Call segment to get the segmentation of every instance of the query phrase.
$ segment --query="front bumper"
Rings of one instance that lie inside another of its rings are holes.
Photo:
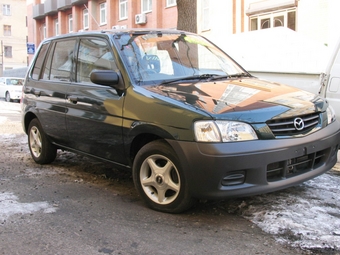
[[[10,91],[10,99],[15,100],[20,100],[22,95],[22,93],[19,89],[19,91]]]
[[[270,192],[296,185],[313,178],[326,172],[332,168],[336,163],[340,140],[340,124],[336,121],[330,125],[308,136],[299,138],[267,140],[260,140],[244,142],[228,143],[203,143],[176,141],[172,140],[168,141],[176,152],[179,158],[185,173],[192,196],[197,198],[218,199],[233,197],[247,196]]]

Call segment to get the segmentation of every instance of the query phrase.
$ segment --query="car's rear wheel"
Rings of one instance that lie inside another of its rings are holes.
[[[57,148],[48,140],[47,136],[44,132],[39,121],[37,119],[33,119],[30,123],[28,129],[28,143],[29,147],[32,157],[36,163],[43,164],[47,164],[52,162],[56,158]]]
[[[7,102],[11,102],[11,100],[10,93],[8,92],[6,92],[5,99]]]
[[[137,190],[147,205],[151,208],[159,211],[173,213],[180,213],[190,208],[196,200],[191,198],[187,181],[176,154],[166,142],[161,140],[157,140],[146,144],[136,155],[133,166],[133,179]]]

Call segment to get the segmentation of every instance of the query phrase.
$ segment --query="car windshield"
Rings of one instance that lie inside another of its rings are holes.
[[[119,45],[123,60],[133,80],[139,84],[168,83],[201,79],[216,79],[249,76],[249,74],[217,47],[202,37],[197,35],[180,33],[163,33],[165,32],[143,33],[124,33],[116,35],[115,38]]]
[[[12,79],[7,79],[6,82],[7,85],[23,85],[23,81],[24,81],[23,79],[11,78]]]

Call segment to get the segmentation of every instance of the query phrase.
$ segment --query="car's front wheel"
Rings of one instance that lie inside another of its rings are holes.
[[[137,190],[143,199],[150,208],[163,212],[174,213],[180,213],[190,208],[195,201],[190,195],[187,181],[176,154],[166,142],[161,140],[156,140],[145,145],[136,155],[133,166],[133,179]]]
[[[39,121],[37,119],[33,119],[30,123],[28,129],[28,143],[29,147],[32,157],[36,163],[43,164],[47,164],[52,162],[56,158],[57,148],[48,140],[47,136],[44,132]]]
[[[10,102],[11,102],[11,100],[10,93],[8,92],[6,92],[5,99],[5,101]]]

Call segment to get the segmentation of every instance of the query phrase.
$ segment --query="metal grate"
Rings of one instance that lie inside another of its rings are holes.
[[[267,124],[275,136],[286,136],[293,135],[302,134],[309,131],[318,125],[320,116],[319,117],[319,113],[312,113],[314,114],[310,114],[298,117],[288,118],[278,119],[267,121],[266,125]]]
[[[267,181],[277,181],[295,176],[312,170],[316,168],[325,162],[330,149],[326,149],[328,150],[324,150],[299,157],[283,161],[272,163],[267,166]]]

